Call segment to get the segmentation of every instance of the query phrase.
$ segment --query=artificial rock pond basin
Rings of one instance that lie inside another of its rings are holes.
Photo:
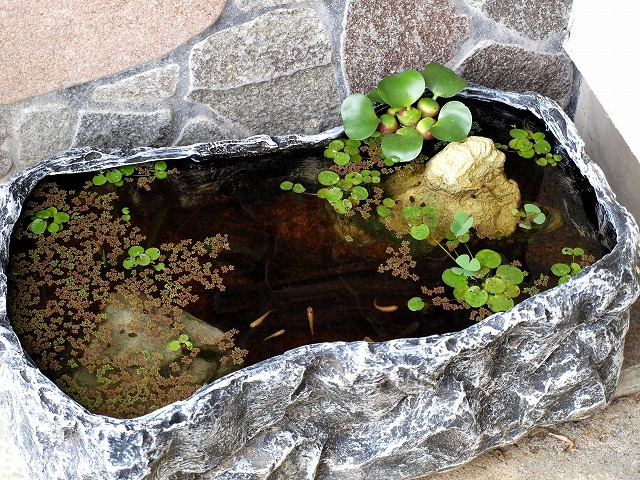
[[[86,407],[108,416],[98,422],[108,430],[121,424],[163,435],[159,429],[170,416],[191,432],[212,428],[225,438],[234,437],[228,450],[214,442],[200,447],[210,455],[205,460],[194,461],[196,471],[211,471],[223,458],[228,465],[241,460],[244,442],[255,444],[261,436],[268,446],[270,440],[258,432],[276,428],[275,439],[297,427],[288,413],[285,424],[276,410],[310,412],[310,437],[324,438],[333,447],[321,454],[313,440],[311,461],[326,478],[359,478],[352,472],[391,471],[402,479],[458,464],[483,450],[511,440],[536,424],[558,421],[602,404],[612,393],[620,361],[625,314],[604,315],[607,319],[603,328],[592,326],[605,299],[583,320],[590,302],[573,288],[556,305],[534,307],[530,314],[517,311],[553,291],[530,298],[523,289],[544,286],[536,283],[542,273],[550,276],[547,288],[558,284],[549,271],[554,263],[566,261],[562,247],[581,247],[592,258],[585,262],[585,271],[556,290],[599,278],[586,263],[605,264],[620,247],[611,226],[617,213],[603,208],[597,191],[573,164],[561,141],[556,150],[564,157],[559,166],[542,168],[523,158],[506,159],[506,177],[516,179],[522,199],[540,205],[549,223],[529,230],[518,227],[508,239],[474,238],[468,245],[473,252],[489,248],[500,252],[506,263],[518,260],[527,279],[519,284],[522,302],[505,313],[483,319],[471,315],[474,310],[446,308],[448,301],[413,311],[406,302],[420,295],[427,303],[452,292],[424,294],[441,285],[442,270],[456,265],[440,247],[378,227],[372,229],[382,236],[370,243],[366,222],[382,223],[374,210],[368,220],[358,212],[346,221],[317,196],[279,189],[284,180],[309,185],[328,162],[322,154],[330,135],[303,148],[282,148],[275,156],[261,153],[272,147],[262,138],[249,147],[248,158],[235,158],[237,145],[227,144],[228,160],[201,153],[207,149],[167,149],[162,157],[150,150],[125,156],[127,165],[152,160],[122,186],[90,182],[98,171],[107,172],[122,163],[104,155],[106,162],[83,152],[77,160],[93,157],[97,164],[68,169],[63,160],[52,171],[83,170],[79,181],[68,175],[47,177],[56,181],[56,195],[33,193],[13,231],[28,231],[32,215],[61,201],[63,188],[93,194],[91,202],[66,199],[66,205],[91,205],[85,212],[108,214],[97,222],[96,219],[75,227],[71,224],[82,215],[63,223],[61,232],[23,233],[21,243],[43,242],[45,247],[72,228],[103,228],[104,241],[85,235],[99,251],[88,254],[99,267],[89,288],[73,275],[77,268],[49,274],[62,285],[75,284],[74,308],[82,308],[82,315],[73,315],[82,324],[82,318],[110,313],[120,320],[89,331],[86,340],[66,337],[40,351],[42,340],[27,328],[38,333],[56,331],[53,326],[14,323],[10,301],[9,318],[35,364],[63,386],[75,382],[69,395]],[[574,387],[544,387],[545,380],[567,363],[558,353],[565,350],[574,357],[576,346],[557,346],[565,323],[586,345],[590,336],[598,339]],[[398,442],[394,456],[401,455],[409,465],[402,467],[378,452],[370,430],[418,409],[424,421],[385,440]],[[520,374],[513,378],[509,392],[486,394],[485,381],[499,386],[509,374],[499,373],[509,354],[541,364],[531,372],[532,382]],[[524,391],[537,399],[532,410],[521,414],[513,405],[497,416],[501,400],[510,403]],[[36,284],[43,278],[38,262],[25,261],[10,275],[10,283],[32,275]],[[147,472],[153,463],[143,447],[118,447],[136,450],[130,472]],[[487,332],[508,331],[509,318],[523,329],[493,346]],[[568,312],[569,297],[578,298],[581,307],[568,320],[548,318],[551,312]],[[399,403],[398,392],[422,399],[404,413],[390,407]],[[618,303],[627,307],[635,294],[637,270]],[[454,427],[455,434],[433,436],[438,417]],[[69,402],[54,410],[68,409],[80,418],[100,419]],[[81,350],[90,354],[81,375],[71,373]],[[76,230],[58,256],[78,247],[83,237]],[[338,457],[350,441],[360,445],[354,458]],[[313,420],[316,409],[335,412],[338,420]],[[626,264],[629,269],[636,268],[635,237],[632,238]],[[162,258],[149,251],[149,262],[130,247],[159,248]],[[351,426],[345,435],[328,434],[334,421]],[[506,142],[490,132],[496,127],[480,118],[481,134]],[[168,178],[155,179],[156,161],[167,163]],[[472,339],[484,344],[486,362],[473,353]],[[169,319],[169,328],[143,330],[161,317]],[[100,295],[114,290],[130,298],[104,301]],[[132,339],[116,350],[107,334]],[[141,292],[167,291],[161,302],[140,295]],[[479,445],[473,438],[480,422],[487,429]],[[83,305],[87,296],[99,297],[102,308]],[[40,252],[55,269],[60,267],[50,250]],[[96,348],[122,357],[106,363]],[[151,190],[126,189],[146,178]],[[175,379],[183,372],[198,379],[189,384]],[[541,129],[533,117],[522,127],[536,131]],[[252,463],[254,470],[268,472],[269,464]],[[508,111],[503,124],[512,125],[516,113]],[[446,364],[455,381],[437,372]],[[150,384],[162,393],[149,402]],[[282,453],[301,469],[296,453]],[[461,353],[460,364],[448,359],[454,350]],[[66,402],[53,385],[37,380]],[[59,320],[59,327],[74,329],[69,320]],[[138,264],[125,269],[124,262],[133,257]],[[233,432],[253,432],[247,441]],[[12,243],[11,255],[20,256],[20,248]],[[187,397],[209,381],[186,402],[170,403]],[[132,417],[129,424],[108,417]],[[345,402],[362,401],[362,406],[346,407]],[[122,364],[123,381],[113,375]],[[421,461],[424,449],[437,451]],[[163,405],[171,404],[143,417],[138,416]],[[465,408],[454,397],[463,392]],[[72,353],[59,360],[52,352]],[[135,223],[141,230],[133,233],[127,225]],[[143,362],[163,357],[153,367]],[[150,351],[142,340],[159,348]],[[77,439],[77,447],[91,439]],[[109,193],[109,203],[98,199]],[[176,313],[176,306],[190,315]]]

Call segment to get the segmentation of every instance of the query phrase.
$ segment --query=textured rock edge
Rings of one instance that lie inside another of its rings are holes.
[[[62,152],[0,185],[0,296],[0,375],[3,387],[0,400],[10,413],[10,433],[30,468],[30,478],[126,479],[167,478],[179,472],[218,478],[307,478],[312,479],[409,478],[459,465],[489,449],[512,442],[537,427],[581,417],[604,406],[613,396],[620,371],[624,338],[629,322],[629,307],[639,293],[638,227],[632,217],[618,204],[600,169],[587,157],[574,126],[554,102],[534,94],[510,94],[471,86],[464,95],[485,100],[493,100],[531,111],[545,121],[597,193],[601,237],[611,239],[612,251],[566,284],[530,298],[507,312],[493,316],[459,333],[373,344],[363,342],[319,344],[302,347],[225,377],[205,387],[189,398],[137,419],[121,420],[90,414],[67,397],[29,362],[6,319],[6,267],[10,232],[30,189],[47,174],[81,171],[159,159],[231,156],[250,159],[251,155],[318,144],[341,133],[339,128],[316,136],[254,137],[241,142],[219,142],[183,147],[102,152],[84,148]]]

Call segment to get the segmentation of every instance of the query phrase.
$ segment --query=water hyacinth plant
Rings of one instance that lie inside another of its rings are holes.
[[[471,129],[472,119],[469,109],[461,101],[449,101],[440,107],[439,98],[449,98],[458,94],[467,86],[467,82],[450,69],[440,64],[431,63],[420,72],[416,70],[409,70],[384,78],[378,83],[377,88],[368,95],[356,93],[349,96],[342,102],[341,111],[345,133],[351,140],[363,140],[376,135],[382,135],[382,153],[395,162],[407,162],[416,158],[421,152],[424,140],[436,139],[448,142],[464,141]],[[378,117],[373,103],[386,104],[389,108]],[[425,88],[431,92],[431,96],[425,96]]]

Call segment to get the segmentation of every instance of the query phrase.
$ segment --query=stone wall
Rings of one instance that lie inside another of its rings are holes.
[[[105,149],[147,146],[185,145],[222,139],[241,138],[256,134],[316,133],[340,124],[339,109],[341,101],[349,92],[367,92],[383,76],[408,68],[420,69],[429,62],[445,63],[476,84],[517,91],[533,90],[555,99],[563,108],[570,104],[574,80],[574,66],[560,47],[566,31],[572,0],[399,0],[391,3],[378,0],[328,0],[321,2],[290,3],[283,0],[229,0],[217,21],[208,29],[161,58],[117,74],[34,97],[9,105],[0,105],[0,180],[60,151],[73,147],[92,146]]]

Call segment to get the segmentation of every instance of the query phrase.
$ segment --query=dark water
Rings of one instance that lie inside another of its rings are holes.
[[[201,298],[187,309],[190,313],[225,331],[235,327],[239,332],[236,344],[249,351],[246,366],[298,346],[316,342],[370,340],[381,341],[406,336],[423,336],[460,330],[471,324],[468,310],[452,312],[433,307],[413,313],[406,306],[407,299],[420,294],[420,286],[438,286],[442,271],[454,265],[439,248],[420,247],[412,252],[417,265],[413,271],[420,281],[404,280],[376,270],[388,258],[387,247],[399,249],[400,241],[386,231],[374,241],[363,244],[358,237],[358,228],[365,222],[355,219],[352,225],[336,226],[337,214],[316,196],[282,191],[278,185],[284,180],[300,181],[314,193],[317,189],[312,183],[317,171],[329,168],[331,161],[323,158],[321,150],[247,160],[199,162],[182,161],[173,164],[181,172],[153,185],[149,192],[125,185],[118,190],[121,206],[131,206],[137,212],[136,224],[154,245],[188,238],[199,239],[219,233],[228,235],[231,251],[218,256],[219,264],[233,264],[235,269],[224,276],[225,292],[193,289]],[[597,258],[607,252],[597,237],[595,225],[595,200],[593,194],[571,165],[541,168],[531,161],[508,155],[506,174],[520,185],[523,202],[535,202],[560,218],[557,228],[532,233],[519,230],[511,238],[500,240],[476,240],[469,246],[473,252],[486,247],[499,251],[509,260],[518,259],[529,274],[523,287],[530,286],[540,273],[548,273],[551,264],[568,260],[559,252],[563,246],[579,246]],[[488,104],[467,101],[482,126],[479,135],[488,136],[501,143],[508,143],[511,124],[536,131],[543,128],[533,117],[523,117],[523,113],[501,109],[500,113]],[[78,189],[91,175],[76,175],[59,178],[62,186]],[[271,312],[259,326],[252,328],[249,324],[271,309]],[[395,311],[379,310],[377,306],[398,306]],[[313,333],[309,321],[308,308],[313,309]],[[280,336],[264,340],[281,329],[285,331]],[[355,241],[347,242],[344,235],[352,235]],[[377,222],[375,212],[369,222]]]

